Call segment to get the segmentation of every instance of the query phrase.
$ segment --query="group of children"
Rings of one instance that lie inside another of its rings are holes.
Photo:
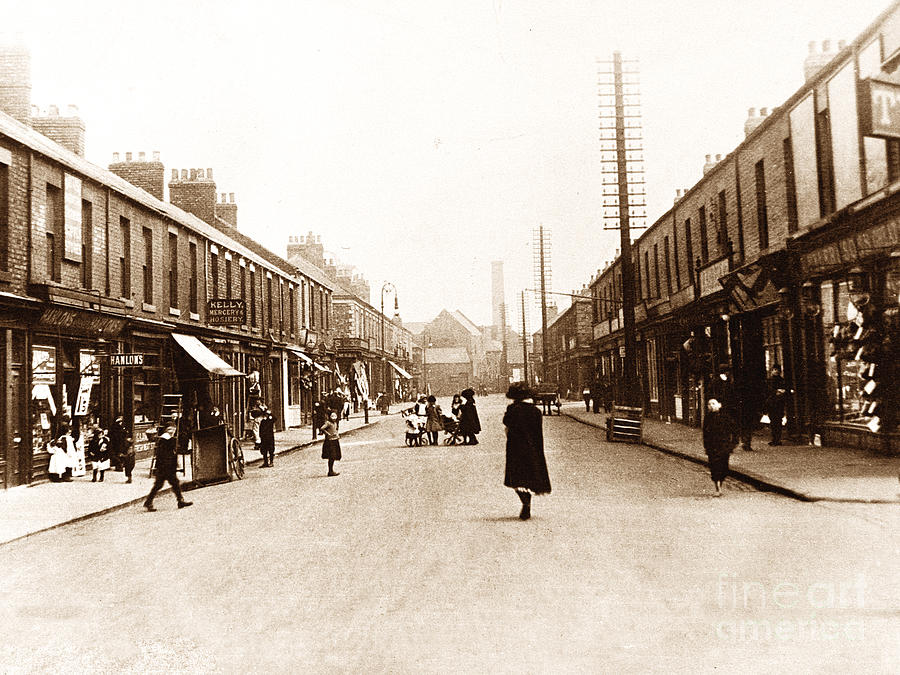
[[[92,482],[103,482],[107,471],[113,467],[124,470],[127,484],[132,482],[132,474],[135,464],[135,455],[131,438],[127,436],[123,418],[119,415],[107,431],[96,420],[92,421],[78,434],[68,423],[63,423],[60,437],[48,443],[47,449],[51,456],[48,471],[52,480],[60,481],[71,480],[72,476],[81,475],[83,465],[81,459],[91,463]]]

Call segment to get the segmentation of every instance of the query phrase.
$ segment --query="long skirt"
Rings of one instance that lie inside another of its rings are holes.
[[[340,444],[338,439],[327,439],[323,442],[321,458],[331,460],[341,460],[341,451]]]
[[[730,453],[726,451],[714,452],[708,455],[711,478],[714,482],[724,481],[728,474],[729,470],[729,461]]]

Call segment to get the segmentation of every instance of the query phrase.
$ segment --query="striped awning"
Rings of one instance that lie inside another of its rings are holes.
[[[208,348],[196,337],[182,334],[173,333],[172,337],[197,363],[210,373],[225,376],[243,376],[243,373],[235,369]]]
[[[412,379],[412,375],[410,374],[404,369],[397,364],[392,361],[388,361],[388,362],[398,374],[402,377],[406,379]]]

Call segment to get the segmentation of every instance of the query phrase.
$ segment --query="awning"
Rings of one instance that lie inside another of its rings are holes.
[[[412,375],[410,374],[404,369],[392,361],[388,361],[388,362],[398,374],[402,377],[406,379],[412,379]]]
[[[320,371],[323,372],[330,373],[333,371],[327,367],[317,362],[313,362],[314,367]]]
[[[300,350],[288,347],[288,350],[292,353],[297,356],[308,365],[313,365],[313,361],[307,354]]]
[[[235,369],[210,350],[195,337],[181,334],[173,333],[172,337],[197,363],[210,373],[225,376],[243,376],[243,373]]]

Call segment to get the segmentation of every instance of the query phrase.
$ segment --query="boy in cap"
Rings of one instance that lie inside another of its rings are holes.
[[[167,480],[171,486],[177,499],[178,509],[190,506],[192,502],[184,500],[177,474],[176,427],[175,423],[168,423],[156,442],[155,460],[155,482],[144,503],[144,507],[149,511],[156,511],[153,502],[154,497]]]

